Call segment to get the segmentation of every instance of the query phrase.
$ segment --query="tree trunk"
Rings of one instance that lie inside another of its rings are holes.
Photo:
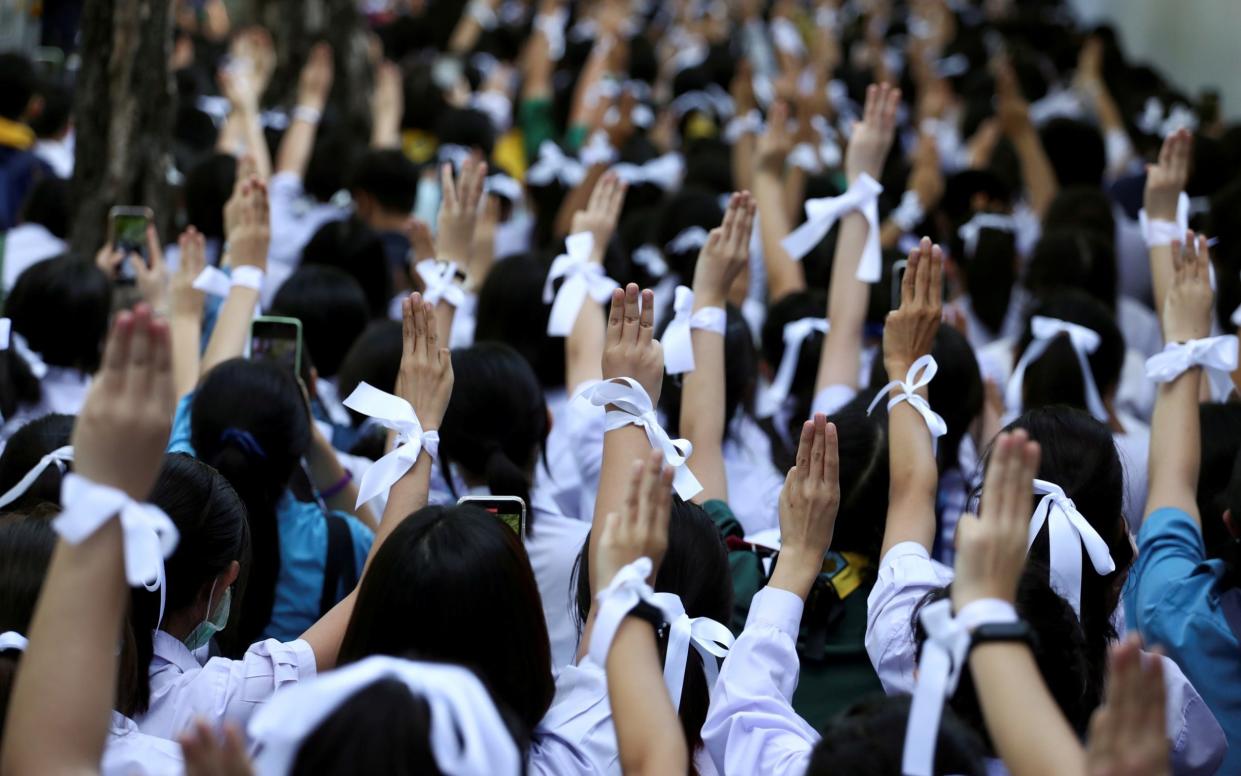
[[[108,210],[115,205],[149,206],[154,211],[162,238],[170,239],[173,211],[167,174],[172,166],[170,150],[173,103],[173,85],[168,66],[172,38],[169,0],[86,0],[81,20],[81,59],[74,109],[76,156],[72,189],[76,215],[71,236],[72,249],[92,257],[106,239]]]

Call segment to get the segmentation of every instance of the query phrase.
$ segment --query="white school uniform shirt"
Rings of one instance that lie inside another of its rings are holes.
[[[83,405],[90,386],[91,376],[75,369],[59,367],[49,367],[47,374],[41,381],[41,397],[38,403],[22,405],[10,418],[5,418],[0,430],[0,451],[14,433],[27,423],[49,414],[77,415]]]
[[[1150,427],[1128,413],[1117,411],[1117,419],[1124,428],[1125,432],[1112,432],[1124,474],[1125,491],[1123,505],[1123,512],[1130,531],[1136,536],[1144,517],[1147,498],[1148,478],[1148,462],[1150,442]]]
[[[28,268],[42,261],[54,258],[64,253],[68,247],[66,242],[53,234],[41,224],[33,223],[24,223],[10,229],[5,235],[3,246],[3,288],[6,294],[12,290],[18,277]]]
[[[133,721],[113,710],[100,768],[100,776],[181,776],[185,771],[183,754],[179,743],[143,733]]]
[[[545,390],[545,400],[552,418],[552,425],[545,443],[544,456],[540,456],[535,472],[534,489],[548,495],[562,514],[589,520],[593,514],[593,494],[590,512],[581,511],[582,499],[582,486],[567,414],[568,410],[569,394],[563,388]]]
[[[998,332],[993,332],[977,317],[968,294],[962,294],[944,306],[954,308],[964,316],[966,323],[966,334],[969,344],[977,351],[1001,339],[1005,339],[1015,342],[1021,335],[1025,320],[1025,312],[1030,298],[1022,287],[1015,286],[1012,291],[1009,306],[1002,321]]]
[[[912,693],[915,685],[916,647],[912,625],[914,610],[926,594],[950,583],[954,575],[951,569],[930,559],[926,549],[915,542],[903,542],[892,547],[880,562],[875,585],[868,598],[866,650],[887,694]],[[1166,727],[1174,773],[1180,776],[1202,774],[1202,763],[1219,762],[1228,744],[1217,721],[1193,686],[1172,661],[1162,656],[1166,691]]]
[[[280,688],[314,677],[317,673],[315,655],[307,642],[301,640],[285,643],[270,639],[252,645],[239,661],[215,656],[202,665],[181,641],[161,630],[154,633],[154,650],[149,673],[151,696],[149,710],[135,720],[139,730],[146,734],[172,740],[191,728],[196,719],[203,719],[214,728],[225,722],[232,722],[244,731],[252,714]]]
[[[267,273],[261,294],[264,307],[269,307],[277,290],[300,263],[302,251],[319,229],[327,223],[344,219],[349,215],[349,209],[333,203],[321,203],[306,195],[301,175],[287,171],[274,174],[268,184],[271,231]]]
[[[1145,359],[1162,351],[1164,343],[1159,318],[1147,305],[1126,296],[1122,296],[1117,299],[1116,310],[1116,322],[1124,338],[1127,349],[1136,351]]]
[[[574,514],[588,523],[592,520],[602,467],[604,437],[606,432],[604,408],[592,405],[578,398],[582,393],[600,381],[588,380],[575,387],[572,393],[553,422],[553,434],[558,423],[564,432],[561,442],[564,446],[564,452],[558,454],[559,466],[566,469],[572,465],[575,473],[567,478],[571,481],[576,479],[576,505],[566,514]],[[552,450],[549,443],[549,457]]]
[[[532,491],[530,508],[533,519],[531,530],[523,539],[541,596],[551,648],[553,673],[557,672],[572,663],[577,653],[579,635],[576,616],[576,590],[573,573],[577,560],[591,527],[591,522],[568,517],[561,513],[549,497],[537,491]]]
[[[728,503],[747,535],[778,527],[778,498],[785,479],[772,462],[770,439],[749,414],[740,413],[730,424],[730,433],[723,442],[722,452],[728,491]]]

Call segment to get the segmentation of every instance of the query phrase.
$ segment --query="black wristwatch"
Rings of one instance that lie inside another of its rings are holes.
[[[1000,642],[1024,642],[1032,648],[1034,647],[1034,634],[1028,623],[1022,620],[1012,622],[992,623],[982,624],[974,628],[971,633],[971,649],[982,644]]]
[[[639,601],[627,614],[628,617],[635,617],[645,621],[651,625],[656,634],[657,638],[662,636],[663,632],[667,625],[663,612],[656,606],[645,601]]]

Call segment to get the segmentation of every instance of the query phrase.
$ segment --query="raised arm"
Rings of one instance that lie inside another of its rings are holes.
[[[869,284],[857,278],[857,272],[870,229],[863,213],[852,211],[843,216],[836,246],[829,289],[828,315],[832,323],[825,340],[816,381],[816,392],[833,384],[858,388],[864,323],[870,296]],[[865,174],[877,180],[881,177],[885,160],[893,142],[900,91],[882,83],[868,87],[863,117],[855,126],[846,152],[845,167],[849,185]]]
[[[930,550],[935,536],[935,501],[938,484],[938,472],[927,422],[908,400],[891,407],[888,414],[889,433],[890,497],[882,551],[883,556],[895,545],[908,541],[916,542]],[[903,380],[916,360],[930,353],[942,316],[941,286],[942,256],[940,249],[924,237],[919,247],[910,253],[902,282],[900,308],[888,315],[885,325],[883,346],[885,367],[891,380]],[[926,386],[917,389],[916,393],[926,400]]]
[[[256,166],[256,173],[261,180],[268,181],[272,172],[272,162],[260,119],[260,101],[274,70],[275,54],[270,34],[263,27],[251,27],[239,33],[234,40],[230,50],[232,64],[217,75],[217,81],[223,94],[229,99],[231,111],[221,135],[221,142],[231,144],[223,151],[239,156],[246,155],[252,157]]]
[[[224,261],[235,273],[246,267],[265,272],[271,234],[270,219],[266,185],[256,178],[243,179],[239,178],[233,195],[225,209],[226,237],[230,246]],[[220,363],[243,355],[252,318],[259,301],[259,289],[245,285],[234,283],[220,308],[215,327],[202,359],[201,369],[205,373]]]
[[[300,75],[296,107],[292,113],[290,123],[281,140],[277,155],[276,173],[290,173],[302,179],[312,152],[319,121],[331,90],[334,75],[333,54],[331,47],[325,43],[319,43],[313,47]]]
[[[805,601],[823,566],[823,558],[830,547],[840,500],[838,439],[835,425],[827,422],[825,415],[819,414],[803,424],[795,465],[789,472],[780,494],[779,513],[781,536],[781,549],[769,585],[792,593]]]
[[[119,640],[129,599],[124,541],[120,520],[109,518],[89,535],[59,539],[30,625],[29,644],[12,689],[11,707],[22,711],[8,716],[0,759],[0,771],[16,774],[98,774],[117,688]],[[96,485],[116,489],[135,501],[146,500],[158,474],[171,423],[174,402],[169,335],[166,323],[154,319],[146,304],[118,315],[106,346],[102,366],[96,375],[74,429],[75,475]],[[162,551],[153,534],[147,551]],[[136,531],[152,530],[138,524]]]
[[[473,238],[483,192],[483,186],[487,171],[487,165],[470,157],[463,163],[459,172],[455,175],[451,164],[444,164],[441,168],[441,181],[442,199],[438,216],[436,243],[437,258],[443,261],[452,262],[468,272],[472,256]],[[446,343],[450,341],[452,323],[456,308],[445,299],[441,299],[435,305],[437,326],[440,340]]]
[[[680,433],[694,445],[688,464],[704,488],[694,501],[703,502],[713,499],[727,500],[728,494],[722,446],[727,427],[725,392],[725,333],[690,326],[695,368],[684,375],[681,396]],[[712,230],[698,258],[693,285],[695,313],[706,308],[724,308],[734,279],[743,272],[748,264],[750,239],[756,206],[748,192],[732,194],[721,226]]]
[[[1161,508],[1173,507],[1183,510],[1200,524],[1196,495],[1200,465],[1200,430],[1198,409],[1201,367],[1192,366],[1175,379],[1159,385],[1151,426],[1149,465],[1148,515]],[[1207,239],[1189,232],[1183,250],[1179,241],[1171,246],[1172,277],[1162,313],[1165,338],[1170,343],[1201,339],[1210,335],[1213,293],[1209,281],[1209,259]]]
[[[171,278],[169,322],[172,346],[174,393],[179,398],[195,390],[200,374],[200,358],[204,293],[192,287],[194,280],[206,265],[204,237],[191,225],[178,239],[180,258],[177,270]]]
[[[1157,221],[1177,224],[1178,201],[1185,188],[1189,176],[1192,145],[1192,135],[1184,128],[1167,136],[1163,141],[1157,164],[1148,165],[1144,194],[1144,209],[1148,223]],[[1174,265],[1172,244],[1164,243],[1149,246],[1149,256],[1152,276],[1155,307],[1156,311],[1163,311],[1166,297],[1173,281]],[[1165,341],[1170,341],[1165,330]]]
[[[587,381],[602,379],[601,363],[606,335],[606,326],[600,305],[588,293],[584,299],[572,329],[565,339],[566,367],[566,389],[572,392]],[[596,265],[602,265],[608,245],[616,229],[628,186],[613,173],[607,173],[595,184],[586,208],[574,214],[571,230],[573,234],[586,232],[592,235],[593,249],[590,259]]]
[[[784,173],[786,160],[792,148],[792,137],[788,130],[789,111],[786,103],[776,102],[769,111],[766,130],[759,138],[756,150],[756,166],[754,174],[754,194],[757,204],[764,264],[766,270],[769,299],[777,300],[788,294],[806,289],[803,269],[781,245],[781,241],[793,228],[785,208],[782,178]]]
[[[372,96],[372,116],[373,122],[370,147],[378,149],[401,149],[401,125],[404,109],[403,76],[400,66],[390,61],[382,61],[376,69],[374,90]]]
[[[1007,60],[995,64],[995,75],[998,115],[1003,133],[1011,142],[1017,155],[1022,176],[1031,208],[1041,218],[1056,195],[1059,185],[1054,171],[1043,147],[1039,134],[1030,117],[1029,104],[1021,93],[1015,74]]]

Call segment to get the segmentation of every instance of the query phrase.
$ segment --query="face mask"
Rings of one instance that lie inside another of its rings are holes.
[[[215,634],[223,630],[227,623],[230,615],[232,588],[227,587],[213,616],[211,612],[211,594],[209,594],[208,609],[208,618],[195,627],[183,642],[192,653],[206,645]],[[212,595],[215,590],[213,585]]]

